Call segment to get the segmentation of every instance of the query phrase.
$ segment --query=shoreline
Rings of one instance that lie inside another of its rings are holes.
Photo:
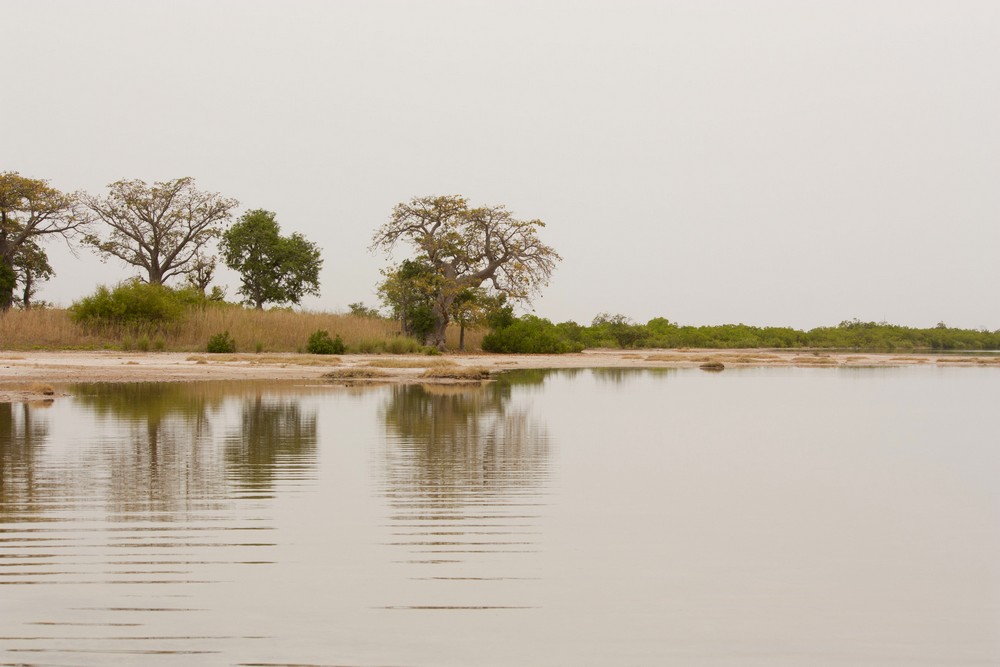
[[[0,402],[50,400],[57,396],[50,384],[105,382],[196,382],[222,380],[322,380],[331,371],[346,376],[331,382],[359,382],[453,384],[470,380],[451,377],[420,377],[426,369],[484,369],[492,373],[508,370],[586,368],[690,368],[712,363],[729,368],[782,366],[834,368],[895,367],[919,365],[956,366],[1000,366],[1000,356],[984,354],[896,353],[867,353],[749,349],[615,350],[601,349],[561,355],[511,355],[480,353],[451,354],[439,356],[401,355],[372,355],[244,354],[221,355],[161,352],[75,351],[0,351]],[[371,375],[367,377],[349,377],[353,374]]]

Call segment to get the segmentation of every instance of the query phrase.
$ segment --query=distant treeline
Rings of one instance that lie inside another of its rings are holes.
[[[1000,331],[985,331],[951,328],[942,323],[933,328],[922,329],[877,322],[845,321],[835,326],[802,331],[788,327],[758,327],[741,324],[709,326],[682,326],[663,318],[655,318],[642,325],[622,315],[599,314],[588,327],[571,321],[555,324],[548,320],[530,315],[517,318],[506,312],[493,317],[491,331],[481,343],[485,351],[515,353],[558,353],[605,347],[630,348],[828,348],[888,352],[901,351],[1000,350]]]

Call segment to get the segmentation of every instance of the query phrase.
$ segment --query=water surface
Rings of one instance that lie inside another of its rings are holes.
[[[55,403],[0,405],[0,664],[55,665],[155,664],[284,665],[994,665],[1000,662],[1000,449],[991,418],[1000,383],[998,369],[748,369],[712,374],[696,371],[583,370],[518,372],[485,387],[350,387],[247,383],[77,385]]]

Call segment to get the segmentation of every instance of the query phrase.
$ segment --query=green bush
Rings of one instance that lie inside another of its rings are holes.
[[[530,353],[555,354],[581,351],[585,347],[581,343],[571,340],[564,329],[558,327],[549,320],[530,315],[526,315],[519,319],[515,319],[506,327],[495,329],[485,336],[482,342],[482,349],[489,352],[506,353]]]
[[[69,309],[70,315],[75,322],[88,325],[160,325],[175,322],[182,317],[187,308],[204,304],[205,298],[193,288],[176,290],[160,285],[147,284],[134,280],[121,283],[112,289],[102,285],[93,294],[73,303]]]
[[[343,354],[345,351],[345,346],[339,334],[331,340],[329,333],[325,330],[316,330],[309,338],[307,342],[306,349],[310,354]]]
[[[233,338],[228,331],[214,335],[209,339],[206,350],[210,353],[234,353],[236,350],[236,344]]]

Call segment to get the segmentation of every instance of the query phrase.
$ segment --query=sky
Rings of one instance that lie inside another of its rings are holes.
[[[4,102],[0,107],[0,170],[43,179],[60,190],[102,194],[117,179],[164,181],[190,175],[200,189],[239,199],[241,212],[258,208],[274,211],[284,233],[300,232],[323,248],[322,295],[302,301],[308,310],[344,311],[352,301],[377,305],[376,286],[390,258],[368,251],[373,231],[387,221],[393,206],[416,196],[461,194],[475,205],[505,204],[517,217],[545,221],[540,237],[564,257],[548,286],[530,307],[542,317],[588,323],[599,312],[621,313],[641,322],[657,316],[692,325],[735,323],[813,328],[855,318],[911,325],[1000,329],[1000,2],[851,0],[529,1],[107,1],[0,0],[4,25]],[[136,274],[133,268],[54,242],[46,245],[56,276],[37,297],[62,305]],[[216,279],[235,298],[239,276],[224,269]]]

